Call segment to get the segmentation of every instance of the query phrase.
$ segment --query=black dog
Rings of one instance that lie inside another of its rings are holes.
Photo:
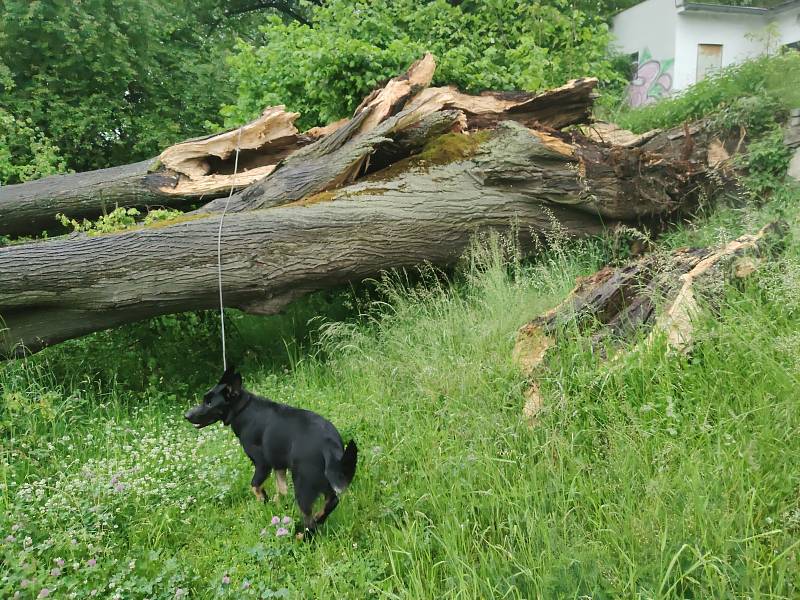
[[[298,537],[311,537],[318,526],[322,524],[336,507],[341,494],[353,480],[357,461],[357,447],[353,440],[344,449],[340,434],[331,423],[316,413],[282,404],[252,394],[243,389],[241,375],[230,366],[225,372],[219,382],[204,395],[203,402],[186,413],[184,417],[199,429],[220,420],[226,425],[230,425],[256,469],[251,483],[254,494],[260,500],[265,502],[265,495],[261,486],[272,470],[276,471],[277,494],[287,494],[286,470],[291,470],[297,503],[303,515],[303,531],[297,530]],[[325,504],[319,513],[312,515],[313,504],[320,494],[324,494]]]

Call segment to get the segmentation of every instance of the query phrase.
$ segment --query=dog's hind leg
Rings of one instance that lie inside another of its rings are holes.
[[[295,497],[299,508],[302,514],[302,528],[299,523],[295,529],[296,538],[308,540],[312,537],[316,529],[316,523],[312,514],[314,501],[318,495],[317,491],[309,481],[293,473],[293,478],[295,493]]]
[[[339,502],[339,497],[332,489],[325,496],[326,500],[322,510],[317,513],[314,517],[316,525],[318,526],[324,523],[325,521],[335,509]]]
[[[271,469],[263,463],[257,462],[255,464],[255,471],[251,483],[251,488],[254,494],[259,501],[264,502],[266,501],[266,496],[262,488],[262,485],[270,473]]]
[[[286,469],[276,469],[275,473],[276,493],[272,502],[279,503],[282,496],[286,496],[288,493],[288,489],[286,477]]]

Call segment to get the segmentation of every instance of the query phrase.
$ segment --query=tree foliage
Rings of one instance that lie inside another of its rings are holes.
[[[28,120],[18,120],[0,107],[0,182],[15,181],[23,182],[59,172],[65,170],[65,163],[59,155],[58,150],[42,132]]]
[[[229,126],[254,117],[264,106],[282,104],[301,113],[301,126],[320,125],[349,114],[369,89],[404,68],[427,51],[433,52],[439,61],[434,84],[455,84],[466,91],[522,89],[533,90],[561,84],[571,78],[592,75],[609,82],[620,79],[606,55],[610,34],[605,21],[574,8],[565,0],[550,2],[511,0],[467,0],[455,6],[444,0],[374,0],[370,2],[330,0],[314,11],[311,25],[269,17],[261,28],[261,38],[255,41],[239,41],[229,63],[237,94],[236,101],[222,109]]]
[[[225,31],[208,34],[207,20],[215,14],[219,1],[193,2],[186,0],[83,0],[79,2],[57,2],[33,0],[2,0],[0,15],[0,108],[37,134],[6,128],[12,146],[23,146],[27,135],[56,147],[70,169],[83,170],[123,163],[153,155],[164,144],[202,132],[204,121],[216,114],[220,103],[227,99],[222,52]],[[2,177],[9,183],[23,178],[6,170]]]
[[[470,92],[486,89],[536,89],[560,84],[572,77],[592,75],[611,82],[619,78],[605,54],[610,35],[604,20],[609,7],[628,0],[607,0],[600,9],[582,0],[461,0],[83,0],[79,2],[54,2],[47,0],[0,0],[0,184],[13,183],[68,169],[79,171],[132,162],[155,155],[165,145],[221,127],[220,105],[227,124],[234,125],[253,117],[268,104],[283,104],[302,113],[301,127],[319,124],[347,115],[366,92],[429,50],[438,57],[436,84],[453,83]]]

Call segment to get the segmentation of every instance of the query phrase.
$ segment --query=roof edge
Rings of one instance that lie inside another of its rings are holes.
[[[734,6],[717,4],[701,3],[690,2],[677,5],[678,13],[685,12],[709,12],[735,14],[747,14],[753,16],[762,16],[769,13],[770,9],[759,7]]]

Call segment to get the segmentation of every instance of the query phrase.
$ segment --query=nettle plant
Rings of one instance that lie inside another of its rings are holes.
[[[56,214],[56,218],[63,227],[71,228],[75,232],[86,232],[89,236],[126,230],[140,225],[145,226],[155,223],[173,219],[183,214],[181,211],[168,209],[150,209],[141,221],[136,220],[142,214],[138,209],[134,208],[117,207],[108,214],[100,216],[96,221],[72,219],[61,213]]]

